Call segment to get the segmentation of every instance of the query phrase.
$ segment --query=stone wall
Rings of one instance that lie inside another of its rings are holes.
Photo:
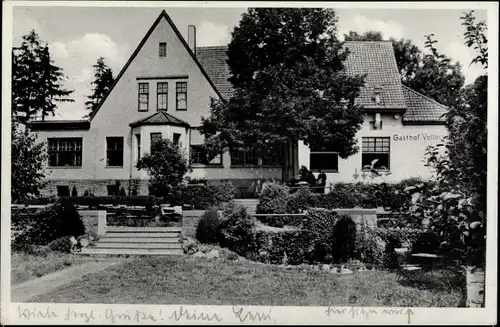
[[[203,210],[189,210],[187,211],[183,211],[182,230],[182,234],[183,236],[195,238],[196,234],[196,230],[198,223],[199,220],[203,215],[205,211]]]
[[[57,196],[57,186],[69,186],[70,195],[74,187],[75,187],[79,196],[83,196],[86,191],[96,196],[107,196],[108,194],[107,185],[115,185],[118,181],[120,184],[120,190],[122,187],[125,191],[126,195],[129,195],[129,190],[136,189],[137,191],[137,195],[149,195],[149,180],[120,180],[116,179],[96,180],[90,180],[82,179],[80,180],[58,179],[44,181],[47,183],[41,191],[41,197],[53,197]]]

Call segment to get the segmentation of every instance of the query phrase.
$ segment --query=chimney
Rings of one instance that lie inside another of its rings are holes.
[[[188,44],[190,48],[193,52],[196,58],[196,27],[193,25],[188,25]]]

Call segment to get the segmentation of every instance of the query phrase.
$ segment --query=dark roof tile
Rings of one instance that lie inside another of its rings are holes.
[[[440,122],[444,123],[445,121],[443,114],[447,112],[447,107],[428,97],[403,85],[402,87],[405,98],[408,105],[407,110],[403,116],[403,121],[411,123],[412,122],[418,123],[419,122]]]
[[[402,85],[391,42],[386,41],[349,41],[344,44],[350,52],[345,64],[348,74],[367,74],[366,85],[362,88],[357,102],[366,109],[405,109],[404,122],[442,122],[441,114],[446,111],[446,107],[427,97]],[[227,63],[227,46],[197,47],[197,58],[223,97],[227,99],[231,97],[233,90],[232,85],[228,80],[230,73]],[[375,87],[380,87],[380,103],[376,104],[373,99]]]
[[[360,95],[355,102],[367,109],[405,109],[406,105],[401,86],[401,78],[397,66],[391,42],[381,41],[351,41],[345,43],[345,46],[350,52],[345,62],[346,72],[351,75],[359,75],[366,74],[365,85],[360,91]],[[380,88],[380,103],[375,103],[374,98],[374,88]]]

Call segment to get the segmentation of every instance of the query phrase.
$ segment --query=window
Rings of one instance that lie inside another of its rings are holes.
[[[283,147],[281,146],[277,146],[273,148],[274,150],[270,153],[262,156],[262,165],[275,166],[280,166],[284,165],[284,158]]]
[[[242,151],[238,150],[234,150],[230,152],[231,158],[231,165],[258,165],[258,157],[256,154],[255,150],[248,150]]]
[[[313,145],[313,143],[310,147],[310,171],[329,171],[338,172],[338,154],[331,146],[327,145]]]
[[[182,134],[174,133],[173,136],[173,141],[174,145],[178,146],[179,144],[180,139],[181,135]]]
[[[48,144],[49,166],[54,167],[82,167],[82,148],[83,138],[48,138]]]
[[[70,193],[69,186],[57,186],[57,196],[60,197],[69,197],[70,195]]]
[[[167,111],[168,107],[168,83],[166,82],[158,82],[157,85],[157,110],[160,111]]]
[[[139,161],[141,157],[141,135],[139,134],[134,135],[136,136],[137,148],[137,161]]]
[[[152,133],[150,134],[151,140],[151,146],[150,151],[153,151],[151,150],[154,143],[162,140],[162,133]]]
[[[386,170],[390,169],[390,137],[362,137],[362,169],[368,169],[371,165],[374,160],[378,160],[374,165],[374,169],[379,169]]]
[[[139,83],[139,106],[138,110],[141,111],[148,111],[149,103],[149,84],[147,83]]]
[[[167,47],[166,49],[167,45],[166,42],[160,42],[159,45],[159,57],[166,57],[167,53]]]
[[[123,167],[123,137],[106,137],[107,151],[107,160],[106,162],[108,167]]]
[[[205,149],[203,145],[191,145],[190,148],[190,154],[191,162],[192,164],[215,165],[222,165],[222,153],[220,153],[216,155],[210,155]]]
[[[119,185],[115,185],[117,184],[113,185],[107,185],[107,190],[108,196],[118,196],[119,194]]]
[[[187,110],[187,82],[177,82],[176,85],[176,110]]]

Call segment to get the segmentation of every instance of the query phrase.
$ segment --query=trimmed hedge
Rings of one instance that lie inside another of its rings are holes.
[[[16,229],[22,231],[16,237],[12,244],[14,249],[22,249],[29,245],[46,245],[52,241],[62,237],[72,236],[77,237],[85,234],[85,227],[81,217],[73,204],[62,200],[61,200],[50,206],[37,211],[28,213],[22,210],[13,210],[12,226]]]
[[[187,185],[183,185],[175,189],[171,195],[167,197],[141,196],[86,196],[58,198],[51,197],[45,198],[35,198],[27,200],[22,204],[31,205],[46,205],[54,203],[59,200],[76,205],[86,206],[97,208],[102,205],[110,205],[117,206],[122,205],[151,207],[164,203],[168,203],[172,205],[190,205],[193,209],[200,210],[204,210],[221,205],[234,199],[236,191],[234,185],[230,182],[222,182],[207,185],[201,184]]]
[[[290,231],[274,232],[258,231],[253,234],[253,240],[252,248],[257,250],[254,254],[254,259],[265,263],[278,264],[285,264],[298,265],[309,261],[313,250],[310,233],[306,231]]]

